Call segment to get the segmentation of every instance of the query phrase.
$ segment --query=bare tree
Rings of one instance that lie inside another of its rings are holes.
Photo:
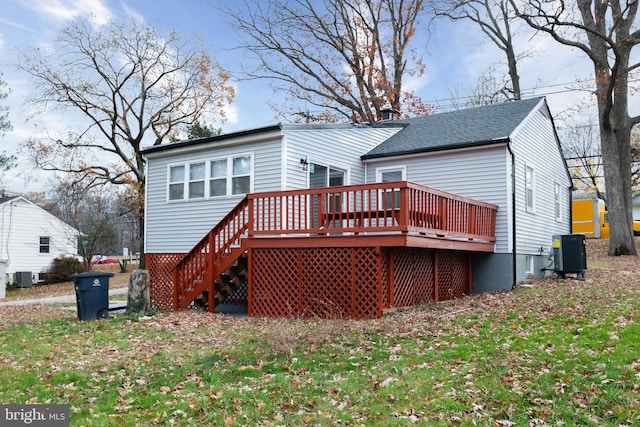
[[[411,54],[411,42],[416,32],[416,24],[423,8],[423,0],[361,0],[357,1],[325,0],[320,2],[309,0],[245,0],[241,9],[224,8],[225,13],[231,18],[231,24],[245,37],[241,47],[253,53],[258,60],[258,68],[246,72],[246,77],[254,79],[269,78],[275,88],[287,94],[294,108],[279,111],[286,115],[299,115],[306,120],[374,122],[380,119],[382,110],[386,107],[412,114],[424,114],[430,112],[430,106],[424,104],[412,93],[403,92],[403,80],[406,74],[422,75],[423,64]],[[322,110],[318,116],[300,112],[300,102]]]
[[[4,136],[7,132],[11,131],[12,127],[8,117],[8,106],[0,106],[0,136]],[[0,155],[0,172],[6,171],[16,166],[17,159],[15,155],[6,153],[4,150]],[[8,97],[10,90],[7,86],[6,82],[2,79],[2,73],[0,73],[0,100],[4,100]]]
[[[0,106],[0,136],[6,135],[4,134],[12,129],[11,121],[9,121],[8,114],[9,107],[5,106]],[[2,73],[0,73],[0,100],[3,100],[7,98],[11,90],[7,87],[7,83],[2,79]]]
[[[481,83],[485,86],[480,86],[475,91],[490,91],[481,93],[483,102],[491,101],[495,103],[522,99],[522,93],[518,68],[518,62],[526,53],[517,55],[514,46],[514,39],[515,33],[514,22],[517,18],[508,0],[431,0],[430,4],[431,10],[435,18],[445,17],[455,21],[470,21],[477,25],[490,41],[503,52],[506,58],[509,79],[498,87],[493,76],[495,70],[490,70]],[[479,96],[475,92],[474,97]]]
[[[601,144],[610,227],[609,255],[637,255],[632,229],[631,152],[630,138],[633,125],[640,123],[640,116],[631,117],[629,113],[629,73],[640,65],[632,55],[633,48],[640,44],[640,32],[637,28],[636,16],[638,7],[638,0],[580,0],[568,2],[563,0],[549,1],[529,0],[519,7],[514,0],[510,0],[519,15],[533,28],[548,34],[560,43],[581,50],[593,62]]]
[[[119,206],[115,187],[107,185],[99,187],[87,187],[68,177],[51,184],[51,190],[47,192],[45,199],[40,202],[45,209],[76,229],[80,231],[80,251],[85,261],[85,268],[89,270],[92,255],[114,252],[117,248],[116,224]]]
[[[215,63],[196,38],[183,40],[175,31],[164,37],[156,33],[152,27],[135,22],[113,23],[98,28],[85,21],[77,20],[61,32],[51,51],[35,50],[23,53],[20,68],[32,76],[35,92],[30,102],[44,110],[51,106],[61,109],[77,118],[79,129],[70,129],[66,135],[55,138],[28,140],[27,147],[35,164],[43,169],[73,173],[76,180],[90,186],[99,186],[105,183],[130,185],[135,188],[137,199],[134,204],[139,210],[139,231],[142,238],[144,219],[145,163],[140,151],[144,144],[160,145],[181,126],[189,124],[207,115],[223,117],[222,107],[233,99],[233,89],[227,85],[228,74]],[[141,269],[145,258],[141,256]],[[143,254],[142,242],[139,253]]]
[[[564,130],[563,147],[563,153],[572,178],[573,186],[577,191],[588,194],[595,194],[598,198],[606,201],[606,197],[604,191],[604,179],[598,126],[591,121],[585,125],[574,124],[568,127]]]

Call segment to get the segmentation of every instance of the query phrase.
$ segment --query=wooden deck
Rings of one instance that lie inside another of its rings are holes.
[[[266,193],[256,193],[248,196],[249,226],[247,231],[251,247],[326,247],[403,246],[492,252],[495,239],[495,222],[497,206],[476,201],[408,182],[395,182]]]
[[[176,266],[173,273],[174,295],[174,309],[185,308],[199,295],[207,290],[209,297],[209,309],[213,310],[215,291],[214,281],[240,256],[251,249],[306,248],[359,248],[406,247],[478,252],[494,252],[495,226],[497,206],[462,197],[405,181],[395,182],[249,194],[198,243]]]

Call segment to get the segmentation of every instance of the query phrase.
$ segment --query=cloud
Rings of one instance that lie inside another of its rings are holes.
[[[103,0],[29,0],[27,1],[21,1],[22,5],[49,19],[53,19],[59,21],[66,21],[71,20],[79,16],[92,16],[96,24],[103,25],[112,19],[114,15],[109,8],[105,5]]]
[[[134,9],[124,2],[121,2],[121,5],[122,9],[127,16],[137,21],[142,23],[146,22],[146,21],[143,15],[136,10]]]
[[[28,31],[34,33],[35,31],[34,29],[23,24],[12,21],[2,18],[0,18],[0,23],[5,24],[5,25],[19,29]]]

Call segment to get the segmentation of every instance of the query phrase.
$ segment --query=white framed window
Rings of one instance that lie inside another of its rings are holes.
[[[250,193],[251,188],[252,157],[247,155],[248,156],[241,156],[232,158],[231,182],[232,184],[231,192],[233,195]]]
[[[387,182],[402,181],[406,180],[406,168],[405,164],[400,166],[394,166],[379,168],[376,169],[376,182]]]
[[[535,174],[534,170],[531,166],[527,165],[525,167],[525,205],[527,211],[534,211],[535,193]]]
[[[45,236],[41,236],[40,238],[39,236],[39,253],[44,254],[46,254],[50,253],[50,237]]]
[[[530,255],[526,255],[525,258],[525,262],[526,274],[527,278],[533,278],[534,274],[534,257]]]
[[[189,164],[189,171],[188,198],[190,199],[205,198],[205,174],[206,170],[205,165],[205,162]]]
[[[209,192],[209,197],[215,197],[226,196],[227,192],[227,177],[228,173],[227,168],[227,158],[223,159],[218,159],[210,161],[210,169]]]
[[[184,198],[185,173],[186,169],[186,165],[178,165],[174,166],[169,166],[169,177],[168,200],[183,200]]]
[[[233,156],[212,159],[198,162],[172,165],[169,166],[168,181],[168,201],[193,200],[246,194],[253,191],[253,154],[242,154]]]
[[[555,217],[556,221],[561,221],[562,219],[562,204],[561,191],[561,187],[560,183],[556,182],[554,184],[554,201]]]
[[[402,181],[406,181],[406,166],[402,165],[398,166],[385,167],[376,169],[376,181],[382,183],[389,182]],[[380,194],[379,204],[383,207],[397,209],[400,207],[400,195],[398,190],[394,191],[390,189],[381,191],[385,194]]]

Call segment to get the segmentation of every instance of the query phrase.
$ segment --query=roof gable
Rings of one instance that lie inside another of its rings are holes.
[[[35,208],[39,212],[40,212],[47,217],[50,217],[67,227],[75,233],[79,232],[76,228],[70,225],[55,215],[38,205],[29,200],[23,196],[11,196],[9,197],[4,197],[0,198],[0,207],[9,202],[13,202],[16,203],[21,202],[28,206]]]
[[[507,141],[513,133],[533,110],[535,110],[545,98],[540,97],[530,99],[448,112],[395,121],[404,124],[405,128],[363,156],[362,159],[367,159],[441,150],[483,145]]]

